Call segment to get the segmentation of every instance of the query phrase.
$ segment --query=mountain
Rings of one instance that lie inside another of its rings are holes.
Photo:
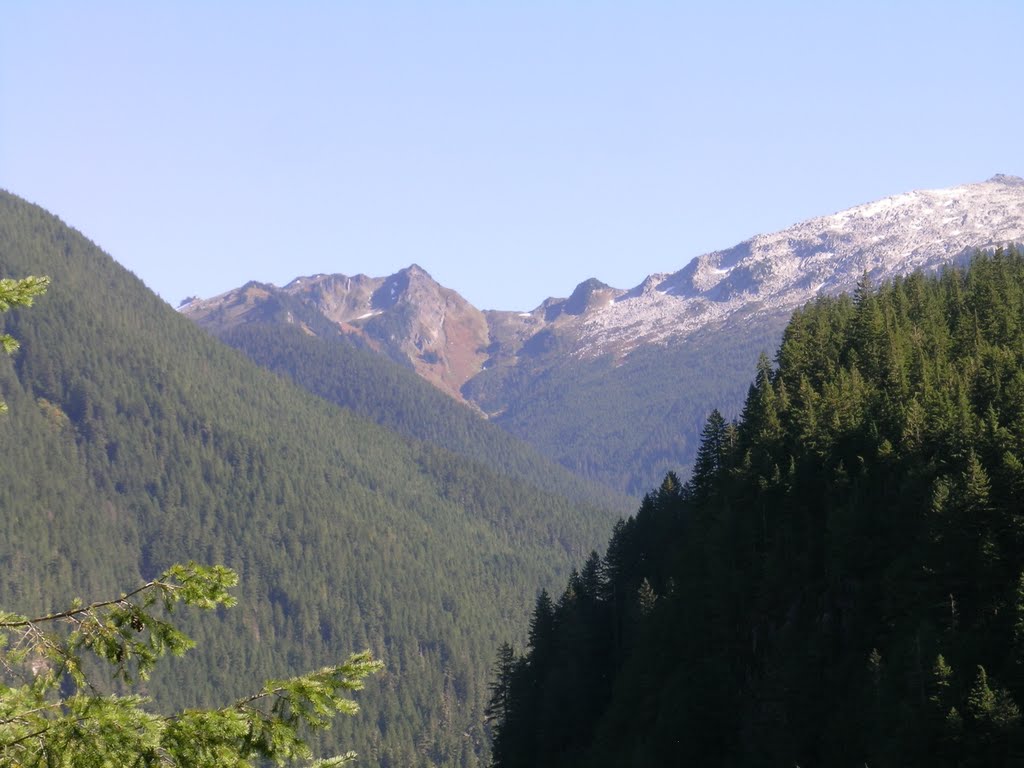
[[[285,309],[278,301],[259,304],[262,320],[250,316],[246,322],[224,328],[218,335],[223,341],[245,353],[255,363],[287,378],[312,393],[406,437],[434,444],[538,489],[605,508],[629,509],[629,498],[583,480],[496,425],[480,417],[479,413],[454,400],[411,370],[359,344],[336,343],[329,326],[320,328],[320,333],[310,333],[308,324],[287,321],[309,311],[300,302],[285,298],[286,303],[295,305]],[[322,316],[315,314],[307,319],[309,324],[325,326]]]
[[[670,275],[653,275],[631,291],[625,292],[590,315],[580,332],[580,354],[623,353],[640,344],[670,342],[739,317],[787,313],[820,295],[835,295],[851,291],[865,272],[875,283],[918,270],[931,271],[978,251],[1024,241],[1024,179],[999,174],[988,181],[941,190],[910,192],[803,222],[776,233],[757,236],[731,248],[698,257],[681,270]]]
[[[421,268],[415,264],[388,277],[321,275],[297,278],[283,288],[253,282],[210,301],[196,300],[183,307],[183,313],[218,332],[279,316],[284,323],[293,323],[309,334],[324,334],[326,319],[331,333],[351,336],[367,347],[412,367],[420,376],[458,399],[461,387],[478,372],[486,357],[489,332],[485,315],[452,290],[440,286]]]
[[[748,387],[746,376],[760,352],[775,347],[790,311],[816,297],[851,291],[865,272],[874,282],[958,262],[976,250],[1024,241],[1024,179],[1000,174],[987,181],[940,190],[910,192],[807,221],[773,234],[759,235],[729,249],[700,256],[675,273],[651,275],[631,290],[613,288],[594,278],[581,282],[567,299],[550,298],[530,312],[480,311],[415,265],[386,278],[332,275],[299,278],[283,288],[253,283],[213,298],[183,305],[182,312],[215,333],[272,317],[312,335],[358,344],[399,362],[573,471],[619,491],[640,495],[667,469],[687,468],[694,457],[699,429],[712,406],[735,414]]]
[[[53,284],[32,308],[3,314],[1,330],[22,341],[17,355],[0,357],[0,395],[11,409],[0,421],[0,607],[35,615],[66,606],[71,597],[95,598],[128,589],[176,562],[192,560],[227,564],[240,574],[239,607],[220,615],[185,620],[199,647],[147,681],[143,690],[159,704],[176,707],[219,704],[250,692],[263,680],[320,667],[368,646],[387,666],[358,697],[363,714],[339,723],[322,746],[355,748],[372,764],[387,766],[477,766],[485,741],[481,726],[493,649],[502,638],[520,636],[535,586],[563,578],[575,558],[599,543],[618,510],[585,502],[582,483],[493,437],[464,439],[496,450],[470,458],[356,416],[259,367],[173,310],[86,238],[40,208],[0,191],[0,276],[50,275]],[[352,380],[351,386],[373,389],[381,383]],[[508,450],[510,468],[499,466],[500,450]]]

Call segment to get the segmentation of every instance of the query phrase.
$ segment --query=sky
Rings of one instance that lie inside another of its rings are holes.
[[[1024,2],[704,2],[388,2],[61,2],[5,0],[0,30],[0,187],[42,206],[89,237],[174,306],[187,296],[211,297],[252,280],[283,285],[298,276],[325,273],[387,275],[414,262],[483,309],[527,310],[591,277],[624,289],[653,272],[674,272],[702,253],[732,246],[748,237],[900,192],[981,181],[997,173],[1024,175],[1024,74],[1018,53]]]

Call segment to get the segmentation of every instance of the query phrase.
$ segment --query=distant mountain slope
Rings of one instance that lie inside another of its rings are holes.
[[[23,341],[18,356],[0,359],[0,393],[12,410],[0,420],[0,565],[0,606],[16,610],[44,610],[68,595],[94,596],[122,588],[176,560],[224,562],[241,573],[239,608],[192,626],[200,648],[147,687],[154,698],[186,705],[242,694],[258,680],[335,661],[350,651],[368,646],[386,662],[388,671],[359,697],[365,714],[331,733],[331,743],[355,748],[379,765],[475,765],[483,742],[480,725],[495,640],[516,633],[535,585],[561,578],[572,559],[600,542],[615,513],[538,490],[525,480],[360,419],[259,368],[171,310],[127,271],[53,216],[7,193],[0,193],[0,275],[49,274],[53,287],[32,309],[4,315],[4,329]]]
[[[407,369],[356,345],[334,343],[331,339],[312,335],[292,324],[263,322],[240,325],[223,332],[220,339],[246,353],[256,364],[291,378],[305,389],[403,435],[437,445],[489,467],[493,471],[527,483],[531,486],[569,498],[621,509],[630,507],[629,498],[583,480],[508,432],[481,418],[478,413],[461,405]]]
[[[586,477],[628,493],[640,494],[653,485],[665,467],[688,468],[700,423],[715,404],[734,414],[749,384],[744,377],[761,351],[775,347],[789,312],[818,295],[834,295],[851,290],[865,271],[875,281],[956,262],[975,250],[1024,241],[1024,179],[999,175],[985,182],[938,190],[910,192],[797,224],[778,233],[757,236],[729,249],[701,256],[676,273],[652,275],[630,290],[613,288],[593,278],[580,283],[568,299],[549,299],[530,312],[479,311],[414,265],[385,279],[336,275],[299,278],[283,288],[254,284],[183,307],[183,313],[216,332],[268,317],[268,307],[289,307],[276,318],[321,336],[360,343],[410,367],[450,395],[483,411],[495,422]],[[683,436],[667,437],[664,420],[676,418],[669,433]],[[717,401],[703,395],[716,391]]]

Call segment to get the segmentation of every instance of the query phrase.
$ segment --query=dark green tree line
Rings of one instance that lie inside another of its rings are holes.
[[[671,474],[630,519],[617,524],[602,562],[587,567],[597,576],[594,602],[576,575],[545,621],[556,629],[544,648],[561,649],[553,657],[531,645],[512,668],[507,719],[495,722],[495,765],[950,766],[1012,765],[1024,761],[1022,636],[1024,560],[1024,463],[1024,254],[1012,249],[976,257],[967,269],[929,277],[917,274],[874,289],[864,280],[852,297],[819,300],[793,315],[773,364],[762,357],[740,418],[730,425],[715,411],[706,423],[692,476],[684,486]],[[516,730],[521,717],[557,715],[540,723],[545,738]]]

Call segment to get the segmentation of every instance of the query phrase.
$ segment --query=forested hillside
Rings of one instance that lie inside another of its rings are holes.
[[[223,296],[183,305],[181,312],[264,367],[287,376],[311,392],[410,437],[426,440],[482,461],[559,494],[618,503],[625,497],[637,499],[669,469],[688,471],[708,409],[716,405],[729,413],[739,413],[745,391],[747,374],[761,351],[776,347],[788,315],[781,313],[734,318],[727,328],[711,327],[679,343],[637,347],[626,361],[614,354],[582,357],[575,353],[576,330],[556,323],[540,332],[524,345],[503,323],[526,323],[517,313],[484,313],[487,317],[501,316],[505,321],[492,321],[492,345],[474,352],[493,354],[481,371],[462,387],[463,401],[438,396],[442,390],[425,384],[407,357],[380,338],[408,339],[407,323],[423,309],[416,302],[426,288],[400,300],[398,316],[375,314],[374,337],[364,334],[363,319],[349,323],[333,320],[339,298],[329,292],[304,295],[298,287],[358,283],[362,277],[318,276],[298,279],[285,288],[253,282]],[[382,282],[405,284],[413,272],[416,281],[438,292],[445,291],[416,266]],[[417,341],[430,336],[435,311],[419,321]],[[445,367],[429,348],[415,358],[415,363]],[[585,302],[586,296],[555,302],[554,306]],[[552,463],[558,463],[570,473],[553,471]],[[357,303],[348,313],[362,312],[364,306]]]
[[[3,329],[23,342],[18,355],[0,360],[0,395],[11,409],[0,421],[0,607],[34,614],[66,604],[68,596],[105,597],[186,559],[229,565],[240,573],[239,609],[187,626],[199,648],[146,686],[159,705],[213,704],[247,692],[259,681],[345,659],[351,651],[369,647],[387,666],[358,697],[364,714],[338,725],[325,747],[354,747],[373,765],[476,765],[484,741],[480,726],[493,647],[501,638],[520,631],[536,586],[564,577],[572,558],[594,545],[613,513],[537,489],[523,479],[419,441],[409,440],[316,398],[261,369],[182,318],[86,239],[41,209],[0,192],[0,276],[50,275],[53,285],[31,310],[7,313]]]
[[[534,350],[536,370],[523,360],[518,368],[495,368],[482,373],[466,386],[467,397],[487,409],[501,410],[492,421],[577,474],[603,486],[618,489],[638,499],[668,471],[688,473],[708,410],[717,406],[728,414],[739,414],[751,369],[760,352],[776,347],[786,318],[765,316],[733,323],[728,329],[715,328],[673,345],[640,348],[632,352],[626,365],[610,354],[597,359],[578,359],[571,354],[571,341],[553,332],[546,337],[547,350]]]
[[[1024,254],[1002,251],[936,277],[910,276],[873,291],[865,278],[852,298],[822,299],[798,312],[788,326],[774,365],[762,359],[740,419],[731,424],[714,411],[707,421],[692,478],[683,486],[671,473],[632,518],[616,524],[604,558],[592,555],[558,598],[538,597],[524,656],[503,645],[492,690],[496,766],[706,765],[749,766],[1013,766],[1024,760],[1024,512]]]
[[[220,339],[243,352],[258,365],[288,377],[308,391],[408,437],[423,440],[479,462],[500,473],[564,497],[628,509],[628,498],[607,488],[580,478],[445,394],[405,367],[352,343],[342,343],[330,329],[321,329],[321,335],[310,335],[293,324],[283,324],[270,317],[264,322],[253,322],[217,332]],[[295,300],[280,311],[299,313],[305,309]]]

